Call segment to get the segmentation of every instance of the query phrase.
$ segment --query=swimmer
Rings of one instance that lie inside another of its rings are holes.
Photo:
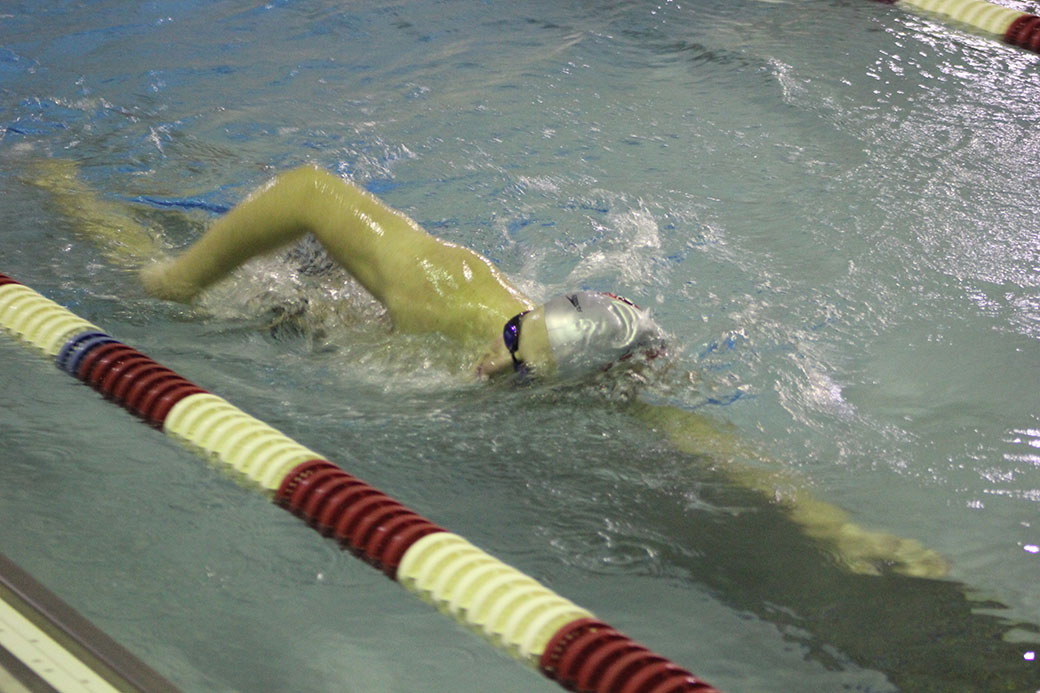
[[[386,308],[396,330],[414,333],[441,333],[469,351],[474,373],[484,379],[515,371],[534,378],[579,378],[634,358],[654,359],[663,347],[662,333],[645,311],[612,293],[572,292],[538,305],[516,289],[490,261],[471,250],[429,235],[414,221],[344,179],[309,165],[277,176],[219,219],[192,245],[178,257],[155,260],[145,249],[156,240],[124,209],[100,198],[81,181],[72,162],[41,161],[35,183],[52,191],[63,213],[76,219],[111,258],[129,266],[150,259],[140,271],[141,284],[155,297],[187,303],[248,260],[312,235],[327,253]],[[923,577],[938,577],[947,571],[945,559],[915,541],[861,528],[841,509],[812,497],[790,473],[763,469],[744,460],[765,460],[712,420],[675,407],[650,404],[637,399],[630,404],[630,412],[686,453],[711,456],[722,473],[782,505],[808,536],[828,546],[854,572],[875,573],[887,570]]]
[[[514,287],[487,259],[471,250],[429,235],[408,217],[343,179],[308,165],[279,176],[214,223],[198,241],[179,257],[146,266],[141,274],[142,283],[152,296],[186,302],[251,258],[292,243],[309,234],[318,240],[327,253],[387,309],[395,329],[411,333],[438,332],[472,351],[475,374],[484,378],[515,371],[542,376],[578,377],[641,353],[653,357],[662,346],[661,333],[647,313],[626,300],[608,293],[574,292],[537,305]]]

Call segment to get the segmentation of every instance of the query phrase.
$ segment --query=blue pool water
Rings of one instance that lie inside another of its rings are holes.
[[[523,571],[726,691],[1040,690],[1040,592],[1040,231],[1039,57],[922,16],[866,0],[582,2],[123,2],[6,2],[0,17],[0,271],[19,279]],[[524,691],[556,689],[276,508],[9,340],[0,340],[0,549],[168,678],[189,691]],[[437,234],[485,254],[538,299],[572,287],[615,290],[649,306],[674,340],[670,368],[645,387],[642,397],[704,414],[735,430],[864,526],[916,539],[950,559],[950,576],[942,582],[849,574],[771,506],[627,417],[611,393],[486,387],[459,381],[457,364],[424,341],[391,334],[379,309],[353,285],[299,278],[278,258],[254,263],[192,308],[149,299],[128,270],[111,266],[29,180],[34,160],[71,158],[104,199],[127,204],[174,249],[197,237],[206,222],[277,172],[310,161],[353,178]],[[304,332],[264,330],[270,307],[305,297],[315,309]],[[1035,13],[1037,2],[1007,2]]]

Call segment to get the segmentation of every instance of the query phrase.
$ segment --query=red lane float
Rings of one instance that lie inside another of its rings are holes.
[[[1014,20],[1004,36],[1005,42],[1036,52],[1040,52],[1040,17],[1023,13],[1021,17]]]
[[[539,663],[541,668],[568,689],[604,693],[662,693],[673,691],[696,691],[704,693],[715,690],[688,671],[656,654],[599,620],[589,618],[577,620],[560,629],[549,643]]]
[[[326,460],[312,460],[304,463],[288,474],[275,495],[276,502],[305,520],[324,535],[333,537],[356,555],[381,570],[392,579],[396,579],[396,571],[402,557],[411,545],[428,534],[447,531]]]
[[[115,401],[157,428],[161,428],[170,410],[184,397],[206,391],[192,383],[133,348],[114,340],[107,341],[92,334],[93,340],[79,341],[80,348],[85,350],[81,357],[69,362],[69,366],[77,364],[74,375],[106,397]]]

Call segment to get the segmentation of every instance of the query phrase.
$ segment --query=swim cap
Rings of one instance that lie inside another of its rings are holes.
[[[657,356],[663,345],[663,337],[660,328],[653,322],[648,313],[629,301],[613,294],[598,292],[576,292],[554,298],[544,305],[544,317],[550,347],[560,375],[566,377],[598,370],[607,370],[615,361],[623,360],[642,350],[650,358]]]

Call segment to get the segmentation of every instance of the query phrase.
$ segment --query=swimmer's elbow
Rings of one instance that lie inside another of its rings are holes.
[[[294,201],[305,209],[312,207],[316,197],[320,198],[329,194],[333,188],[346,186],[350,188],[356,187],[329,171],[314,164],[305,164],[282,174],[275,179],[274,185],[288,189],[289,194]]]

